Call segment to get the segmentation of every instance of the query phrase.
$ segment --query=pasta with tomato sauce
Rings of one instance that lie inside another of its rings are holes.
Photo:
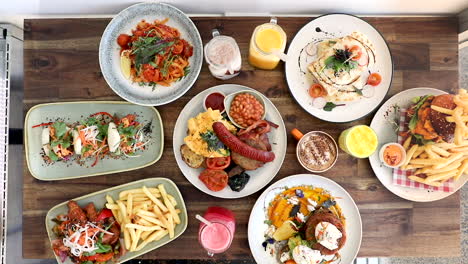
[[[121,48],[121,60],[130,60],[130,63],[120,63],[130,68],[121,70],[129,72],[128,76],[133,82],[137,82],[141,85],[149,85],[155,87],[156,85],[169,86],[174,82],[180,80],[190,72],[189,59],[193,54],[193,46],[186,40],[182,38],[180,32],[176,28],[166,25],[168,18],[161,20],[156,20],[152,23],[143,20],[137,24],[131,35],[121,34],[117,37],[117,42]]]

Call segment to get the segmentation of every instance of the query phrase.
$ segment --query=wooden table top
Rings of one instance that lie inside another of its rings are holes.
[[[236,39],[241,49],[243,60],[242,71],[238,77],[225,82],[212,78],[205,63],[197,82],[183,97],[172,103],[157,108],[163,118],[165,139],[163,156],[156,164],[142,169],[110,175],[70,180],[50,182],[35,180],[24,164],[23,213],[23,257],[28,258],[53,258],[44,224],[45,213],[55,205],[64,201],[106,188],[150,177],[168,177],[177,183],[186,201],[190,221],[186,232],[175,241],[142,257],[156,259],[206,259],[207,255],[197,241],[198,224],[193,215],[203,212],[208,206],[217,205],[227,207],[235,212],[238,228],[231,248],[224,254],[216,255],[217,259],[252,259],[247,240],[247,225],[250,211],[260,192],[242,199],[226,200],[215,198],[201,192],[189,183],[176,165],[172,148],[172,137],[174,125],[179,112],[192,97],[207,88],[224,83],[235,83],[252,87],[268,96],[281,113],[288,131],[296,127],[303,131],[322,130],[337,138],[341,131],[356,124],[370,124],[371,116],[359,121],[343,124],[333,124],[319,120],[305,112],[291,97],[285,80],[283,64],[273,71],[256,70],[247,63],[248,43],[254,27],[269,20],[261,17],[192,17],[205,43],[211,38],[211,29],[215,27],[221,28],[221,32]],[[359,256],[454,256],[460,254],[460,197],[458,192],[440,201],[428,203],[417,203],[404,200],[389,192],[379,181],[374,174],[367,159],[355,159],[341,152],[337,165],[323,175],[339,183],[350,193],[359,207],[363,222],[363,238]],[[24,64],[24,112],[34,105],[41,103],[86,100],[121,100],[107,85],[101,73],[98,60],[98,50],[101,35],[110,19],[34,19],[25,21]],[[393,55],[395,72],[391,89],[387,98],[405,89],[417,87],[428,87],[455,91],[458,87],[458,50],[457,19],[453,17],[423,17],[413,18],[369,17],[365,19],[379,30],[389,43]],[[283,166],[272,182],[287,176],[307,172],[298,163],[295,153],[295,142],[289,134],[287,152]],[[287,33],[289,42],[299,29],[313,18],[296,17],[280,18],[279,23]]]

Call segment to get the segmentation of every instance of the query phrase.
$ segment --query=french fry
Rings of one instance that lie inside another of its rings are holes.
[[[449,115],[453,115],[453,110],[441,107],[435,105],[431,105],[431,109],[432,109],[439,112]]]
[[[403,166],[408,165],[408,164],[416,150],[418,149],[418,145],[414,144],[416,145],[414,145],[408,150],[406,158],[404,162],[401,166]]]
[[[464,153],[457,153],[449,157],[444,161],[437,164],[432,168],[436,169],[439,169],[444,167],[457,160],[461,159],[463,157]]]
[[[427,167],[423,168],[421,173],[429,174],[435,174],[445,172],[456,169],[461,165],[461,162],[454,162],[449,165],[440,169],[434,169],[431,167]]]
[[[155,241],[159,240],[168,234],[168,231],[166,230],[160,230],[153,233],[142,242],[135,250],[136,251],[138,251],[142,249],[149,243],[153,241]]]
[[[421,155],[420,154],[418,158],[424,159],[428,159],[430,157],[426,154],[428,153],[423,152]]]
[[[168,224],[167,220],[161,211],[159,207],[155,205],[153,208],[153,209],[156,214],[158,218],[163,224],[167,229],[169,226],[169,222]]]
[[[159,188],[162,197],[166,206],[171,214],[173,219],[174,219],[175,224],[180,224],[180,219],[178,215],[175,211],[175,209],[173,205],[170,201],[167,196],[167,193],[165,189],[163,184],[159,184],[161,185],[158,185],[158,190]]]
[[[135,238],[132,242],[130,249],[130,251],[135,251],[136,248],[139,240],[141,236],[141,233],[144,232],[140,229],[136,231]],[[132,228],[131,230],[133,230]]]
[[[446,119],[449,123],[450,122],[454,123],[455,121],[455,120],[454,116],[447,116]],[[462,116],[461,117],[461,121],[464,122],[468,122],[468,116],[466,115]]]
[[[145,194],[142,188],[137,188],[139,189],[134,189],[123,191],[119,193],[119,199],[121,199],[126,196],[130,193],[134,194]],[[159,190],[156,188],[147,188],[147,190],[155,196],[159,196]]]
[[[410,164],[430,165],[436,165],[444,163],[447,159],[440,158],[434,159],[419,158],[417,159],[412,159],[410,162]]]
[[[432,145],[432,150],[436,153],[441,156],[446,157],[450,156],[450,153],[444,149],[439,147],[435,144]]]
[[[411,142],[412,136],[410,136],[412,135],[408,136],[406,140],[404,141],[403,146],[406,151],[408,150]]]
[[[425,147],[424,145],[424,150],[427,154],[429,158],[434,159],[440,158],[440,156],[436,154],[436,153],[432,151],[432,145],[428,144]]]
[[[174,236],[174,231],[175,227],[174,224],[174,220],[172,216],[172,214],[168,214],[170,215],[167,217],[169,236],[171,238],[175,237]]]
[[[133,209],[132,211],[133,207],[133,195],[130,193],[128,196],[128,198],[126,206],[127,213],[129,217],[131,216]]]
[[[149,190],[145,187],[147,186],[143,186],[143,188],[142,188],[145,193],[151,200],[152,201],[164,212],[167,212],[168,210],[164,204],[162,204],[160,200],[159,200],[149,192]]]
[[[131,230],[138,230],[147,231],[159,230],[163,229],[159,226],[146,226],[135,224],[126,224],[125,227],[126,228],[130,229],[130,233],[132,232]]]
[[[131,244],[131,237],[129,232],[127,228],[126,230],[124,227],[124,240],[125,248],[128,250],[130,250]]]
[[[414,158],[418,157],[422,154],[424,153],[424,147],[420,147],[422,146],[418,147],[416,151],[414,152],[413,157]]]
[[[410,164],[400,167],[402,170],[409,170],[414,169],[425,168],[426,166],[427,165],[419,164]]]
[[[458,170],[456,169],[450,171],[434,174],[429,176],[425,179],[425,183],[429,182],[438,181],[450,178],[456,175]]]
[[[106,197],[105,197],[108,204],[115,204],[114,200],[113,199],[110,195],[106,195]]]
[[[119,210],[120,209],[118,204],[112,204],[108,203],[105,205],[107,209],[115,210]]]
[[[170,200],[174,207],[178,206],[177,205],[177,202],[173,196],[169,194],[167,194],[168,199]]]
[[[460,177],[465,171],[467,168],[468,170],[468,159],[465,159],[459,169],[457,173],[454,177],[454,181],[457,181]]]
[[[154,232],[159,232],[157,231],[143,231],[141,235],[141,239],[144,240]]]
[[[442,185],[441,183],[437,182],[432,182],[426,183],[424,179],[424,178],[419,177],[414,175],[408,177],[409,179],[417,182],[429,185],[438,187]]]

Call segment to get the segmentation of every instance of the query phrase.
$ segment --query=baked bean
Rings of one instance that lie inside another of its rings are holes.
[[[253,95],[245,93],[236,95],[231,104],[229,115],[233,118],[233,120],[241,126],[246,127],[251,125],[255,122],[261,119],[264,113],[264,108],[260,101],[256,99]]]

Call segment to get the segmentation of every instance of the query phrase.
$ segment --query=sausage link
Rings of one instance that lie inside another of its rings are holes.
[[[265,151],[254,148],[241,141],[226,128],[223,123],[219,122],[215,122],[213,125],[213,129],[215,133],[222,143],[229,147],[233,151],[245,157],[255,160],[263,162],[272,162],[275,158],[275,154],[272,152]]]

